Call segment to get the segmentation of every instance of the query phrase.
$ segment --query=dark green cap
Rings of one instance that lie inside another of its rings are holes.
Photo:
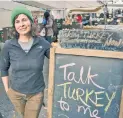
[[[33,18],[31,13],[28,9],[23,6],[19,6],[17,7],[12,10],[11,17],[11,23],[14,28],[15,17],[21,14],[25,14],[31,21],[32,22],[33,22]]]

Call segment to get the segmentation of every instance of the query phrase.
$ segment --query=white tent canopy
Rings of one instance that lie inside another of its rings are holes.
[[[98,9],[95,8],[98,8],[103,5],[102,4],[101,2],[98,2],[98,0],[82,0],[76,1],[78,0],[74,1],[76,0],[72,1],[70,0],[66,0],[64,1],[65,0],[62,0],[58,1],[39,1],[37,2],[47,5],[49,5],[54,8],[50,9],[54,12],[51,13],[54,15],[54,18],[61,18],[66,16],[69,12],[69,11],[74,10],[76,10],[76,14],[78,9],[82,9],[78,11],[82,11],[83,8],[83,12],[88,10],[89,8],[90,12],[92,9],[93,14],[96,10],[96,13]],[[59,12],[58,14],[56,10],[63,10],[63,11],[59,11]],[[64,12],[65,9],[66,12]]]
[[[26,0],[28,1],[22,0],[15,0],[13,1],[19,2],[25,4],[32,5],[30,6],[35,6],[48,9],[60,9],[69,8],[67,9],[74,8],[78,8],[83,7],[81,8],[90,7],[99,7],[101,5],[100,2],[97,2],[101,0],[78,0],[80,1],[74,0],[75,1],[67,0],[59,0],[55,1],[51,0],[47,0],[41,1],[43,0],[36,0],[30,1]]]
[[[73,8],[80,8],[91,7],[89,8],[94,7],[99,7],[100,5],[99,1],[98,3],[97,0],[88,0],[74,1],[67,1],[69,0],[64,1],[60,0],[62,1],[40,1],[38,2],[42,3],[46,5],[49,5],[57,9],[61,9],[66,8],[70,9]]]
[[[89,9],[92,8],[92,9],[97,8],[100,6],[102,6],[102,3],[98,1],[105,1],[109,2],[108,7],[114,7],[114,6],[118,8],[119,7],[123,7],[123,3],[121,2],[117,2],[117,5],[112,4],[112,0],[81,0],[77,1],[79,0],[70,1],[72,0],[59,0],[55,1],[51,0],[30,0],[32,1],[28,0],[8,0],[6,1],[0,0],[0,16],[1,14],[0,23],[0,28],[4,27],[8,27],[11,26],[10,23],[10,19],[11,11],[14,7],[22,5],[27,7],[30,11],[39,11],[42,9],[40,8],[47,9],[56,10],[61,9],[59,10],[63,9],[64,10],[69,9],[82,8],[82,9],[89,8]],[[114,1],[119,1],[117,0],[113,0]],[[122,0],[118,0],[120,1]]]
[[[24,6],[28,8],[29,10],[33,11],[37,11],[40,9],[32,6],[30,6],[26,5],[11,1],[0,1],[0,17],[1,15],[0,22],[0,28],[6,27],[10,27],[11,25],[10,21],[11,15],[11,13],[12,9],[18,6]]]
[[[15,7],[20,6],[24,6],[28,8],[28,9],[32,11],[39,10],[39,8],[27,5],[26,5],[19,3],[11,1],[0,1],[0,11],[10,11]]]
[[[0,14],[2,17],[0,19],[0,28],[4,27],[8,27],[11,26],[10,23],[10,19],[11,11],[14,7],[22,5],[27,7],[30,11],[40,11],[41,9],[42,8],[55,10],[58,9],[65,9],[80,8],[95,8],[101,6],[103,5],[101,4],[98,2],[96,2],[100,0],[84,0],[76,1],[78,0],[74,1],[67,0],[65,1],[62,0],[58,1],[53,1],[49,0],[51,1],[44,0],[46,1],[38,0],[31,0],[33,1],[27,0],[12,0],[4,1],[0,0]]]
[[[4,1],[0,0],[0,14],[2,17],[0,19],[0,28],[6,27],[10,27],[11,25],[10,21],[11,11],[14,7],[18,6],[22,5],[20,6],[25,6],[31,11],[38,11],[41,9],[39,8],[52,9],[60,9],[71,8],[86,7],[93,7],[100,6],[100,4],[95,0],[89,0],[91,1],[86,0],[82,1],[84,0],[80,1],[48,1],[44,0],[46,1],[36,0],[31,1],[25,0],[27,1],[23,0],[12,0]]]

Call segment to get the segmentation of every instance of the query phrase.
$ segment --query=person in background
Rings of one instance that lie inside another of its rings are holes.
[[[46,13],[47,11],[50,15],[50,18],[54,20],[55,20],[53,15],[52,14],[51,10],[46,10]]]
[[[53,20],[50,16],[50,14],[47,10],[44,14],[44,18],[46,21],[46,26],[44,23],[46,30],[46,36],[45,36],[47,41],[51,44],[52,42],[52,37],[54,33],[53,30],[52,26],[53,28]]]
[[[76,19],[78,23],[81,23],[82,21],[82,16],[79,14],[77,14]]]
[[[34,24],[38,24],[38,19],[36,15],[34,19]]]
[[[76,19],[79,24],[80,24],[80,28],[83,28],[82,17],[80,14],[77,14]]]
[[[67,17],[66,15],[65,24],[66,25],[71,25],[72,23],[72,21],[69,15]]]
[[[45,39],[47,35],[47,28],[45,27],[47,23],[47,21],[44,17],[40,26],[40,31],[39,32],[40,36],[44,37]]]
[[[50,58],[49,57],[50,51],[50,47],[51,47],[50,43],[43,38],[36,36],[33,30],[33,19],[32,15],[30,11],[24,7],[20,6],[19,6],[14,9],[13,10],[11,16],[11,22],[13,27],[14,27],[16,34],[15,33],[15,38],[7,41],[5,43],[1,53],[0,67],[1,75],[4,87],[7,94],[14,107],[17,114],[16,118],[38,118],[43,103],[44,95],[44,91],[45,85],[42,70],[43,72],[44,57]],[[8,72],[11,65],[11,74],[9,75]],[[10,87],[9,84],[9,76],[10,76],[11,80]]]

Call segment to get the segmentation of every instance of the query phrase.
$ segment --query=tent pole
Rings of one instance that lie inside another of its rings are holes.
[[[105,8],[104,13],[105,26],[105,30],[106,29],[107,21],[107,5],[105,5],[104,10]]]

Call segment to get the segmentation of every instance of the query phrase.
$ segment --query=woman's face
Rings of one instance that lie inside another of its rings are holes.
[[[15,20],[15,27],[16,31],[20,34],[18,35],[25,35],[29,34],[29,33],[31,30],[31,23],[29,19],[26,15],[22,14],[20,14],[20,16],[19,14]]]

